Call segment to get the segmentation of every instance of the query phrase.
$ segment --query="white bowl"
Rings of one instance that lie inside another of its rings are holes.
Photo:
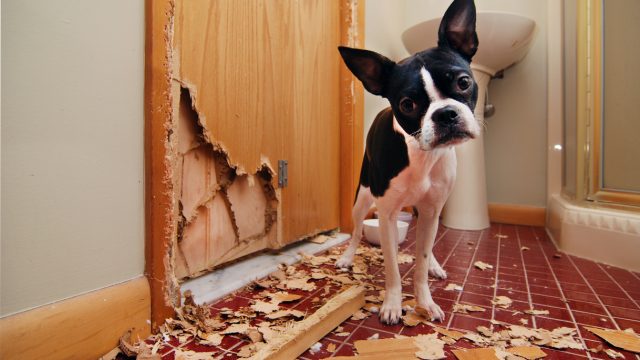
[[[369,243],[377,245],[380,245],[379,219],[368,219],[363,221],[364,229],[364,235]],[[402,221],[397,221],[398,235],[398,244],[399,244],[405,241],[409,226],[409,223]]]
[[[413,214],[404,211],[400,211],[398,214],[398,218],[397,219],[398,221],[402,221],[410,224],[413,218]],[[375,217],[379,219],[379,215],[378,211],[375,211]]]

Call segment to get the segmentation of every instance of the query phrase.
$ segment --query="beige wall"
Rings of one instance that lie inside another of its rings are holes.
[[[128,0],[95,1],[3,0],[2,5],[2,173],[1,282],[0,314],[6,315],[131,279],[142,274],[144,263],[143,145],[144,2]]]
[[[546,206],[546,167],[547,145],[546,123],[547,117],[547,71],[546,67],[547,47],[546,31],[547,3],[539,0],[476,0],[477,11],[505,11],[523,15],[531,18],[537,22],[537,33],[530,53],[520,64],[506,71],[504,79],[494,80],[489,85],[490,102],[496,106],[496,115],[487,119],[488,125],[485,141],[488,193],[488,202],[538,206]],[[366,44],[368,48],[373,49],[370,45],[375,45],[377,49],[393,49],[398,45],[402,46],[400,35],[406,28],[429,19],[442,16],[450,2],[441,0],[405,0],[397,6],[405,10],[399,22],[394,5],[380,0],[368,0],[366,4]],[[370,96],[365,99],[365,126],[377,112],[372,109],[373,103]],[[390,19],[393,25],[390,30],[371,29],[377,27]],[[395,52],[403,57],[407,53]]]
[[[398,0],[394,1],[384,0],[366,0],[365,7],[365,48],[379,53],[395,61],[401,60],[409,55],[405,49],[400,38],[402,33],[406,28],[404,19],[405,15],[405,6],[406,0]],[[364,135],[363,139],[366,146],[366,135],[376,115],[383,109],[389,106],[388,100],[379,96],[373,95],[365,90],[364,131]]]

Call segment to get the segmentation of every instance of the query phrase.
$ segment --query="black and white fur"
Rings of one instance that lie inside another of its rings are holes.
[[[456,174],[456,156],[453,146],[480,135],[481,126],[472,114],[477,98],[477,85],[473,79],[469,63],[477,49],[478,41],[475,29],[476,12],[473,0],[454,0],[446,12],[440,24],[438,46],[418,53],[397,63],[375,52],[359,49],[340,47],[339,51],[347,66],[369,92],[387,98],[391,106],[378,114],[369,131],[361,170],[360,183],[352,213],[355,228],[348,247],[335,265],[349,268],[362,236],[362,222],[374,202],[379,212],[382,250],[384,257],[386,294],[379,314],[382,321],[391,324],[397,323],[401,317],[402,287],[397,261],[398,234],[396,224],[398,212],[405,206],[415,206],[418,210],[416,241],[416,266],[413,281],[417,304],[430,311],[434,320],[444,320],[444,311],[433,301],[428,284],[428,274],[444,279],[447,275],[433,255],[432,250],[441,210],[453,186]]]

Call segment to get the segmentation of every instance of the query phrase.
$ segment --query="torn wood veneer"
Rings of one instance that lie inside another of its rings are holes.
[[[250,253],[267,248],[276,241],[276,230],[278,199],[275,188],[272,184],[273,173],[267,162],[253,174],[246,174],[231,163],[227,154],[222,147],[215,143],[201,121],[194,106],[193,95],[187,88],[179,84],[174,84],[174,91],[179,92],[179,102],[176,106],[177,125],[175,131],[177,140],[176,165],[177,169],[174,173],[174,182],[179,192],[175,194],[180,209],[174,260],[176,278],[181,279],[197,276],[222,264]]]

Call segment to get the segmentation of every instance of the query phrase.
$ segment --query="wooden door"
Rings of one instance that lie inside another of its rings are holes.
[[[217,266],[240,256],[269,247],[277,248],[307,235],[341,226],[342,231],[351,231],[350,213],[362,156],[363,88],[340,61],[335,45],[362,47],[364,4],[362,0],[325,1],[321,0],[288,1],[252,0],[146,0],[145,141],[146,275],[150,283],[152,328],[157,329],[180,303],[180,289],[177,279]],[[287,188],[277,188],[277,160],[288,160],[289,179]],[[186,266],[185,250],[199,256],[190,268]],[[223,222],[224,217],[210,215],[225,210],[231,221]],[[185,228],[195,219],[201,219],[194,229]]]
[[[340,65],[336,47],[340,44],[340,2],[319,0],[293,1],[247,0],[176,0],[173,45],[173,62],[174,94],[180,87],[181,99],[174,107],[178,148],[178,169],[176,176],[181,192],[178,196],[183,223],[178,234],[177,271],[179,278],[195,275],[233,259],[268,247],[275,248],[317,233],[338,228],[340,220],[339,192],[340,112]],[[287,187],[278,188],[278,160],[287,161]],[[220,172],[229,172],[231,177],[221,178]]]

